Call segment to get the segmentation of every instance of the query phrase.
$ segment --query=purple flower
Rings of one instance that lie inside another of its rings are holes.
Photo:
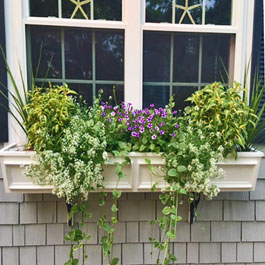
[[[125,124],[128,126],[130,123],[127,121]]]
[[[157,135],[153,134],[151,138],[154,140],[157,138]]]
[[[140,135],[140,134],[136,132],[132,132],[131,135],[134,137],[138,138]]]
[[[105,112],[102,112],[102,116],[105,117],[106,116]]]
[[[155,126],[155,130],[158,131],[159,131],[159,127],[157,126]]]
[[[177,134],[173,133],[171,135],[173,138],[177,136],[175,135]]]
[[[150,133],[154,132],[154,129],[152,128],[148,131],[150,131]]]
[[[177,114],[177,111],[174,111],[172,112],[174,116],[175,115]]]
[[[130,126],[127,128],[129,131],[133,131],[134,128]]]
[[[156,115],[160,115],[160,111],[156,109],[155,108],[155,113]]]
[[[161,129],[159,133],[162,135],[164,135],[164,131],[162,130]]]
[[[116,106],[112,109],[117,110],[118,108],[118,106]]]
[[[140,128],[140,133],[144,133],[145,129],[144,128]]]
[[[111,119],[109,118],[108,117],[107,122],[111,122]]]
[[[152,126],[152,123],[148,123],[147,126],[148,128],[152,128],[153,124]]]
[[[129,116],[127,115],[125,115],[125,119],[128,120],[129,120]]]
[[[150,104],[150,108],[154,108],[155,105],[154,104]]]
[[[175,127],[176,128],[178,129],[179,128],[179,124],[176,124]]]
[[[137,129],[139,128],[139,125],[135,125],[134,128]]]
[[[150,112],[146,107],[145,112],[145,114],[148,115],[150,114]]]
[[[118,118],[118,121],[121,122],[124,120],[122,118]]]
[[[165,122],[162,122],[159,126],[161,127],[165,125]]]
[[[142,124],[145,124],[145,120],[143,119],[142,118],[139,122]]]
[[[111,116],[115,116],[117,114],[114,112],[115,111],[111,112]]]

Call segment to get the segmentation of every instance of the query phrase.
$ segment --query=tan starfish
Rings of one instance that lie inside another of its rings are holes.
[[[74,18],[78,10],[79,9],[81,13],[82,13],[86,20],[87,18],[88,20],[88,17],[83,9],[83,7],[82,6],[91,2],[91,0],[86,0],[82,1],[78,0],[70,0],[72,3],[76,5],[76,6],[72,14],[71,19]]]
[[[188,1],[190,0],[185,0],[185,6],[183,6],[176,4],[175,8],[182,9],[183,11],[183,13],[179,21],[179,24],[181,24],[183,20],[186,15],[187,14],[190,19],[190,21],[193,23],[191,24],[195,24],[195,23],[190,12],[190,10],[194,9],[201,6],[201,4],[198,4],[191,6],[190,7]]]

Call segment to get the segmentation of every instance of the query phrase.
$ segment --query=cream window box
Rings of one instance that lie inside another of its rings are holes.
[[[131,161],[131,165],[127,165],[123,170],[126,176],[119,181],[118,189],[127,192],[143,192],[150,191],[153,184],[156,184],[158,190],[165,188],[166,184],[162,178],[162,173],[161,169],[164,165],[164,161],[159,154],[147,153],[137,153],[133,152],[129,154]],[[27,193],[51,193],[53,186],[44,186],[35,184],[29,179],[23,176],[23,167],[35,162],[35,152],[19,150],[15,143],[6,147],[0,150],[0,159],[1,173],[3,177],[6,192]],[[251,191],[255,189],[258,174],[262,157],[265,155],[261,152],[258,151],[254,152],[239,152],[237,159],[229,157],[218,163],[218,167],[223,168],[226,173],[225,178],[216,179],[212,179],[211,182],[217,185],[223,191]],[[116,188],[117,178],[115,171],[115,162],[123,162],[123,157],[114,157],[110,155],[107,163],[103,166],[105,179],[104,184],[106,191],[111,191]],[[150,173],[149,166],[145,159],[150,159],[152,166],[158,170],[155,176]]]

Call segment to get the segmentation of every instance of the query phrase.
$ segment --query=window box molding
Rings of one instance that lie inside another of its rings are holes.
[[[163,175],[161,169],[164,165],[164,161],[159,154],[147,153],[138,153],[133,152],[129,154],[132,163],[124,168],[125,178],[121,179],[118,185],[118,189],[127,192],[150,192],[152,187],[155,183],[158,191],[166,187],[166,183],[162,179]],[[261,160],[264,155],[263,152],[258,151],[254,152],[239,152],[237,158],[229,157],[218,163],[218,167],[222,168],[226,172],[226,176],[221,179],[212,179],[211,182],[219,187],[221,191],[253,191],[255,188],[260,166]],[[23,167],[34,162],[35,151],[19,151],[15,143],[0,150],[0,164],[6,192],[23,193],[51,193],[52,187],[33,184],[31,180],[23,176]],[[117,157],[109,156],[109,161],[103,166],[105,179],[104,184],[106,191],[111,191],[116,188],[117,178],[115,171],[115,162],[123,162],[123,157]],[[151,164],[158,168],[156,176],[151,175],[148,164],[146,161],[147,158],[151,160]]]

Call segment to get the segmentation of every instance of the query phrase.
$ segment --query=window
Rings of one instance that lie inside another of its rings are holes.
[[[184,99],[194,91],[215,80],[228,80],[224,69],[239,82],[243,81],[244,67],[251,53],[252,23],[253,17],[254,1],[242,0],[114,0],[45,0],[15,1],[6,1],[7,16],[6,20],[9,33],[7,37],[7,51],[9,62],[14,68],[19,78],[19,71],[15,65],[18,59],[22,61],[23,71],[30,79],[32,70],[40,83],[47,79],[55,83],[68,83],[70,87],[83,94],[90,104],[100,88],[104,88],[106,99],[111,93],[115,85],[119,102],[124,100],[139,108],[146,106],[153,102],[159,106],[166,104],[170,96],[174,94],[178,108],[184,108],[185,104]],[[36,73],[40,53],[41,51],[41,62],[38,72]]]

